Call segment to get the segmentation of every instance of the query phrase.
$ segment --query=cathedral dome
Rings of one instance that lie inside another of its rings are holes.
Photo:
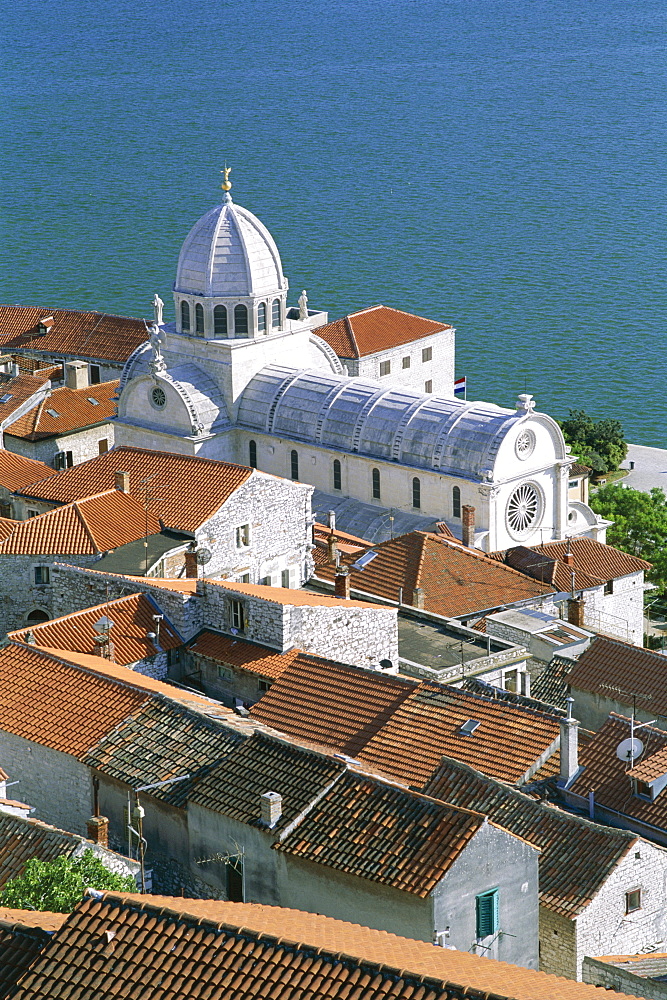
[[[251,212],[233,202],[228,194],[225,201],[208,212],[197,222],[184,241],[179,257],[174,291],[184,295],[241,298],[269,295],[286,291],[287,282],[283,274],[279,251],[269,231]]]

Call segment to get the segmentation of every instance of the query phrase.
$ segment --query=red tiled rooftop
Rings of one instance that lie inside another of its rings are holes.
[[[48,377],[22,374],[4,381],[0,381],[0,400],[5,399],[5,402],[0,402],[0,421],[7,427],[14,426],[10,423],[6,424],[9,418],[49,383]]]
[[[575,663],[567,678],[571,689],[586,691],[606,700],[630,706],[632,702],[632,695],[625,692],[630,692],[637,697],[637,705],[654,714],[667,714],[667,658],[660,653],[606,637],[597,636]]]
[[[44,353],[124,363],[133,351],[147,339],[147,331],[143,320],[92,312],[26,306],[0,305],[0,348],[5,352],[18,352],[32,350]],[[48,332],[40,335],[39,326],[40,320],[51,316]]]
[[[349,315],[318,328],[315,333],[327,342],[340,357],[357,359],[378,352],[415,341],[447,329],[453,329],[449,324],[427,319],[382,305],[377,305]]]
[[[529,547],[518,546],[492,554],[492,558],[512,566],[537,580],[552,584],[560,592],[570,592],[574,589],[585,589],[600,586],[615,579],[651,569],[651,563],[606,544],[583,537],[576,537],[563,541],[554,541]],[[544,557],[540,562],[534,559],[533,552]],[[572,560],[571,564],[564,560],[569,551]]]
[[[383,609],[373,603],[356,600],[346,600],[304,590],[250,584],[234,583],[225,580],[211,579],[206,582],[241,594],[284,605],[314,607],[371,609],[377,612]]]
[[[191,652],[213,660],[221,664],[240,668],[264,678],[276,679],[297,662],[301,652],[298,648],[281,653],[205,628],[188,647]]]
[[[115,414],[116,406],[115,396],[120,382],[116,381],[104,382],[76,390],[65,386],[54,389],[45,401],[34,407],[26,414],[13,423],[5,433],[13,437],[34,441],[72,432],[111,420]]]
[[[250,468],[198,457],[124,446],[114,449],[96,458],[61,472],[51,479],[37,483],[22,492],[25,496],[57,504],[67,504],[115,487],[115,472],[124,471],[130,475],[130,494],[143,504],[146,496],[146,479],[152,476],[150,509],[168,528],[194,531],[213,515],[238,488],[249,479],[253,472]]]
[[[12,492],[22,490],[34,483],[57,474],[55,470],[42,462],[13,453],[0,448],[0,485]]]

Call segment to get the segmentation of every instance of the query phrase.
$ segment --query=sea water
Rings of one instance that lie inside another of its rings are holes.
[[[232,166],[233,197],[260,217],[277,240],[295,301],[301,289],[333,318],[378,302],[449,322],[457,326],[457,375],[467,375],[470,396],[512,406],[517,392],[533,392],[539,408],[563,417],[571,407],[621,419],[631,441],[667,446],[665,334],[665,32],[667,13],[663,0],[504,0],[335,0],[328,2],[158,0],[23,0],[4,9],[3,301],[52,307],[90,308],[148,318],[154,292],[159,291],[171,316],[170,294],[179,247],[193,222],[217,201],[224,161]]]

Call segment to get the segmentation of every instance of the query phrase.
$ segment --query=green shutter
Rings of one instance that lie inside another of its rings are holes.
[[[499,924],[499,894],[497,888],[491,891],[481,894],[476,897],[476,934],[477,938],[483,938],[488,936],[497,932]]]

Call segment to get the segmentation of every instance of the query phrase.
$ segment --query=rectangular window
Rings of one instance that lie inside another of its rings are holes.
[[[38,510],[32,509],[27,509],[27,518],[29,519],[38,516],[40,512]]]
[[[391,368],[391,361],[385,361],[380,363],[380,376],[386,376],[390,374]]]
[[[98,454],[100,455],[108,452],[109,448],[108,443],[108,439],[101,439],[98,443]]]
[[[424,363],[428,362],[432,360],[432,347],[422,349],[422,362]]]
[[[250,579],[250,573],[246,573],[241,576],[240,582],[245,584],[249,584],[251,582]]]
[[[238,856],[229,860],[226,865],[226,869],[227,897],[229,901],[238,902],[244,902],[243,858]]]
[[[569,488],[571,489],[579,486],[579,479],[569,480]]]
[[[50,580],[50,568],[47,566],[36,566],[34,569],[34,581],[36,585],[40,585],[49,584]]]
[[[60,471],[66,468],[66,453],[63,451],[58,451],[54,456],[53,465],[54,469]]]
[[[281,586],[284,588],[290,588],[291,582],[291,574],[289,569],[287,569],[282,571],[281,576]]]
[[[250,524],[246,524],[236,528],[236,546],[239,548],[250,547]]]
[[[411,357],[407,356],[402,358],[402,368],[405,369],[409,369],[411,364]]]
[[[271,682],[264,680],[258,680],[258,690],[263,693],[267,692],[271,686]]]
[[[425,393],[432,393],[432,380],[427,380],[425,383]]]
[[[641,909],[641,889],[635,889],[625,894],[626,904],[626,914],[636,911]]]
[[[244,632],[245,628],[245,616],[243,603],[237,600],[230,600],[230,623],[232,628],[239,632]]]
[[[101,381],[101,371],[100,366],[90,364],[90,384],[99,384]]]
[[[219,678],[230,680],[232,679],[232,670],[228,667],[221,665],[219,665],[217,670]]]
[[[73,459],[73,455],[72,451],[66,451],[65,456],[66,454],[66,467],[69,468],[73,467],[74,464]]]
[[[478,939],[497,933],[499,926],[499,892],[497,888],[476,896],[476,935]]]
[[[609,595],[613,594],[614,590],[614,581],[610,580],[605,583],[604,588],[604,594]]]
[[[272,585],[272,577],[270,576],[266,576],[262,578],[261,577],[260,584],[264,586],[271,587]]]
[[[517,685],[518,673],[517,669],[505,671],[504,680],[504,689],[509,692],[513,693],[517,693]]]
[[[636,779],[636,794],[651,800],[653,799],[653,795],[651,786],[649,783]]]

